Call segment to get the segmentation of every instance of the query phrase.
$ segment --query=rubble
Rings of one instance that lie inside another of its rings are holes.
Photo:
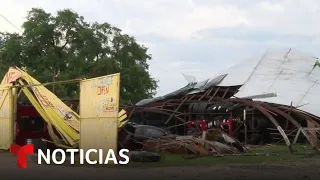
[[[195,79],[185,75],[188,84],[184,87],[166,95],[150,99],[142,100],[135,105],[122,107],[128,112],[128,120],[132,122],[166,128],[174,134],[183,136],[188,135],[201,135],[205,131],[215,128],[219,128],[244,144],[261,144],[283,142],[287,145],[290,151],[294,153],[294,145],[299,142],[303,142],[308,141],[317,152],[319,150],[320,124],[320,114],[319,104],[320,100],[316,93],[320,91],[319,81],[320,79],[320,71],[319,67],[313,65],[318,61],[314,56],[289,48],[291,49],[272,49],[268,51],[260,57],[254,58],[234,66],[230,68],[213,78],[198,82]],[[190,146],[190,142],[170,140],[185,147],[187,143],[189,149],[194,149],[194,145]],[[155,143],[155,140],[148,140],[148,143]],[[162,139],[161,144],[169,144]],[[293,135],[292,132],[299,132]],[[192,139],[193,144],[196,139]],[[198,155],[200,150],[197,150]]]
[[[231,137],[223,133],[219,137],[215,137],[215,140],[211,140],[207,138],[205,139],[198,137],[189,136],[167,137],[161,137],[157,139],[149,139],[144,141],[144,145],[142,150],[146,151],[155,152],[169,152],[175,154],[191,155],[190,154],[202,156],[208,155],[223,154],[236,154],[245,153],[247,149],[240,143],[235,140]]]

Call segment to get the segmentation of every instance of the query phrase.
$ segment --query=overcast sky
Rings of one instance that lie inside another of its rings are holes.
[[[84,0],[1,0],[0,13],[17,26],[21,27],[27,12],[33,7],[39,7],[48,12],[53,13],[60,9],[70,8],[84,16],[87,21],[107,22],[122,29],[127,33],[136,37],[138,41],[148,46],[153,58],[149,63],[152,76],[160,81],[159,84],[158,95],[162,95],[188,84],[181,74],[182,73],[195,76],[199,81],[211,77],[230,66],[256,55],[262,54],[270,47],[281,47],[296,48],[320,56],[320,38],[320,1],[314,0],[214,0]],[[13,26],[0,17],[0,31],[17,31]]]

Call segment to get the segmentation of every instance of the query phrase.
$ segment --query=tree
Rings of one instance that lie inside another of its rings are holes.
[[[55,16],[38,8],[33,8],[28,13],[26,21],[23,24],[23,34],[5,33],[0,33],[0,75],[4,75],[9,66],[15,65],[21,67],[26,67],[28,73],[37,79],[41,82],[59,81],[63,80],[81,78],[88,78],[121,72],[121,89],[120,94],[121,96],[120,103],[134,103],[142,99],[152,97],[155,93],[157,86],[157,82],[149,75],[147,61],[151,59],[147,48],[137,43],[134,37],[128,35],[121,32],[119,28],[114,27],[107,23],[89,23],[85,21],[83,17],[69,9],[58,11]],[[77,84],[69,85],[55,85],[52,89],[58,96],[63,98],[68,97],[73,98],[79,96]]]

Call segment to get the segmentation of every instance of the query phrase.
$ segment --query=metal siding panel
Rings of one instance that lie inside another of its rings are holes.
[[[89,149],[102,149],[106,153],[109,149],[113,149],[116,153],[117,149],[117,141],[118,127],[117,120],[114,118],[82,118],[81,121],[80,144],[80,148],[86,151]],[[90,159],[95,160],[93,159],[97,160],[99,158],[93,153],[90,154]]]
[[[0,92],[1,92],[2,95],[0,99],[0,102],[2,106],[0,108],[0,149],[4,150],[8,150],[13,142],[13,116],[12,109],[13,105],[12,98],[12,94],[11,89],[6,88],[6,89],[1,88]]]
[[[80,115],[81,119],[80,134],[80,148],[86,151],[89,149],[102,149],[105,153],[110,149],[117,150],[118,123],[119,99],[120,74],[112,74],[114,75],[105,76],[97,78],[81,81],[80,86]],[[109,91],[105,94],[98,94],[96,89],[103,85],[101,83],[103,78],[112,78],[112,84],[109,85]],[[104,110],[111,103],[112,103],[115,108],[108,112]],[[98,158],[95,153],[91,153],[91,158],[97,160]],[[113,102],[110,102],[110,98],[113,98]]]

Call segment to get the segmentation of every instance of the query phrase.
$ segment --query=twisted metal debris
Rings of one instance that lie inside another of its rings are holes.
[[[283,140],[292,152],[294,151],[293,144],[307,140],[317,152],[319,150],[320,108],[319,104],[320,100],[315,93],[320,87],[318,81],[320,78],[320,69],[312,65],[317,64],[317,58],[295,50],[289,49],[283,50],[271,50],[264,54],[262,58],[253,59],[243,63],[244,67],[240,64],[227,70],[224,74],[220,75],[215,78],[206,80],[201,82],[189,81],[188,85],[176,91],[160,97],[142,100],[135,105],[124,107],[128,113],[128,118],[132,122],[157,126],[166,128],[177,134],[186,135],[195,132],[194,129],[199,129],[199,125],[194,125],[194,121],[205,120],[207,128],[219,127],[243,142],[253,144],[276,142],[277,136],[281,136]],[[298,137],[287,132],[297,131],[302,132],[303,137]],[[193,126],[189,126],[193,121]]]

